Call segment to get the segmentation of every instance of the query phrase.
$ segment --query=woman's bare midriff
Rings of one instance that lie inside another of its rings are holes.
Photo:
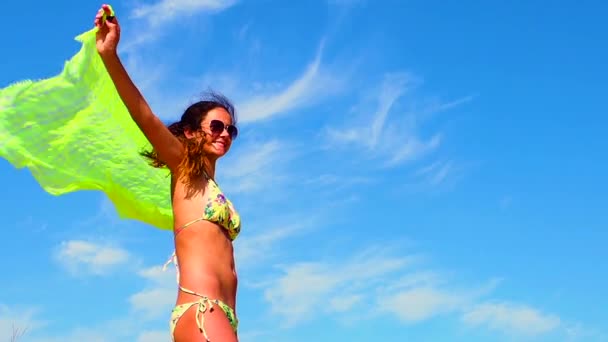
[[[215,223],[207,221],[199,221],[189,226],[178,234],[175,238],[176,254],[179,263],[180,279],[180,286],[213,299],[218,299],[235,309],[237,286],[237,277],[235,267],[233,245],[226,232]],[[201,298],[178,290],[177,305],[198,300]]]
[[[213,299],[219,299],[234,309],[236,305],[237,279],[235,266],[233,245],[226,230],[214,222],[203,220],[190,224],[175,236],[175,250],[179,266],[180,277],[179,282],[181,287]],[[204,190],[191,193],[183,182],[178,181],[173,174],[172,181],[172,198],[175,227],[181,227],[185,224],[200,217],[204,214],[205,206],[208,200]],[[200,300],[199,297],[178,290],[177,305]],[[202,178],[200,183],[194,185],[198,189],[205,189],[206,181]]]

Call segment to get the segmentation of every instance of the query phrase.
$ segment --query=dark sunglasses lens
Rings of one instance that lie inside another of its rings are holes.
[[[238,129],[234,126],[230,125],[227,127],[227,131],[229,134],[233,139],[237,137],[238,133]]]
[[[210,129],[212,133],[217,134],[221,133],[224,129],[224,123],[218,120],[212,120],[210,123]]]

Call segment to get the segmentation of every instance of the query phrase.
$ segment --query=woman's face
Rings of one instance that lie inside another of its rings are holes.
[[[232,120],[230,115],[224,108],[218,107],[209,111],[201,124],[201,128],[204,133],[202,137],[204,145],[203,148],[205,152],[209,157],[217,159],[226,154],[229,150],[233,139],[236,138],[237,130],[235,126],[232,126]]]

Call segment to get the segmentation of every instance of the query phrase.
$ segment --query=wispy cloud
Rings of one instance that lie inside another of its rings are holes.
[[[30,308],[26,309],[19,309],[7,306],[0,303],[0,335],[4,339],[9,339],[14,333],[27,334],[32,331],[40,328],[46,324],[46,323],[38,318],[39,314],[39,310]]]
[[[176,292],[176,271],[168,268],[166,270],[161,266],[152,266],[154,267],[144,268],[137,273],[139,277],[143,278],[147,283],[145,288],[129,297],[129,302],[133,311],[143,319],[153,319],[163,316],[172,309],[175,302]]]
[[[367,141],[370,147],[376,147],[385,125],[386,119],[391,108],[397,99],[402,96],[408,86],[411,82],[411,77],[406,74],[388,74],[385,79],[380,92],[378,100],[378,108],[371,123],[369,139]]]
[[[288,327],[308,319],[322,307],[329,311],[340,312],[348,311],[361,300],[368,299],[369,294],[374,292],[373,289],[381,284],[382,277],[401,269],[413,262],[412,257],[392,257],[383,255],[383,251],[373,248],[353,257],[345,263],[317,262],[300,262],[280,267],[284,274],[272,281],[264,293],[266,300],[270,303],[272,312],[280,316]],[[333,298],[329,307],[325,303],[326,298]]]
[[[334,174],[325,173],[309,179],[305,181],[306,184],[311,185],[338,187],[344,186],[345,187],[356,185],[373,183],[374,179],[369,177],[345,176],[338,175]]]
[[[372,247],[346,257],[342,255],[329,261],[323,260],[287,263],[283,259],[278,268],[280,273],[257,285],[262,287],[264,298],[270,305],[270,311],[287,327],[293,327],[313,317],[326,316],[336,319],[349,318],[360,319],[383,314],[389,314],[408,324],[416,324],[443,315],[457,317],[467,326],[476,328],[483,327],[509,335],[518,334],[533,336],[557,331],[565,336],[590,336],[579,326],[565,325],[558,316],[545,313],[528,305],[506,302],[482,300],[494,291],[500,281],[492,280],[479,286],[461,287],[454,284],[445,274],[425,268],[423,257],[412,253],[405,254],[385,246]],[[166,315],[175,303],[175,271],[164,271],[160,265],[140,269],[136,275],[146,282],[144,288],[128,297],[130,308],[127,316],[72,330],[62,335],[33,339],[37,342],[52,342],[66,340],[78,340],[91,334],[101,341],[130,339],[140,341],[161,341],[167,338],[167,331],[150,329],[144,325]],[[240,255],[256,259],[295,233],[302,232],[302,227],[286,226],[265,232],[252,238],[249,246],[245,245]],[[13,323],[30,327],[35,337],[44,333],[34,311],[17,312],[0,305],[0,332],[11,328]],[[100,253],[105,247],[79,241],[68,245],[69,256],[86,256],[86,261],[99,259],[91,256],[112,255],[116,253]],[[92,262],[92,264],[115,265],[125,258],[119,257],[99,258],[105,262]],[[367,310],[359,310],[363,304]],[[280,255],[273,258],[280,261]]]
[[[378,180],[368,176],[341,175],[330,173],[324,173],[317,176],[305,179],[302,183],[312,190],[317,192],[318,196],[322,198],[327,202],[326,207],[347,205],[360,200],[360,188],[364,186],[369,186],[378,182]]]
[[[418,270],[412,272],[404,273],[402,277],[392,282],[380,293],[377,301],[379,311],[394,315],[405,323],[414,324],[441,315],[458,312],[469,305],[476,302],[479,298],[488,294],[497,286],[498,280],[494,279],[483,285],[475,287],[463,289],[449,281],[443,274],[430,270]]]
[[[243,239],[240,239],[235,242],[235,257],[240,267],[250,267],[255,265],[259,265],[265,261],[276,257],[279,252],[275,249],[276,245],[282,241],[293,238],[297,235],[302,234],[306,229],[304,224],[291,224],[264,231],[256,235],[250,235]]]
[[[429,139],[425,141],[415,136],[411,136],[406,139],[401,147],[397,148],[393,155],[390,158],[387,163],[388,166],[392,166],[414,160],[429,153],[438,148],[441,142],[441,134],[435,134]]]
[[[270,184],[278,185],[284,178],[280,171],[290,157],[288,144],[275,140],[263,142],[248,142],[240,151],[235,151],[234,155],[227,157],[226,164],[221,164],[217,167],[221,169],[221,178],[227,180],[225,187],[228,193],[246,193],[255,191],[264,188]]]
[[[581,341],[585,342],[590,341],[608,341],[608,336],[605,332],[598,329],[592,328],[583,324],[579,322],[573,323],[567,322],[563,322],[559,325],[563,328],[567,341]]]
[[[441,315],[449,314],[460,315],[462,322],[471,327],[479,327],[484,326],[508,334],[540,335],[554,331],[560,326],[560,318],[555,315],[543,313],[539,310],[525,304],[485,302],[481,298],[488,296],[497,286],[500,280],[494,279],[485,284],[476,288],[458,289],[441,279],[441,276],[431,273],[422,273],[404,277],[388,296],[381,296],[378,301],[380,310],[394,314],[403,321],[411,324],[420,322]]]
[[[84,242],[81,248],[88,244],[100,247],[104,246],[110,248],[115,241],[120,241],[124,243],[127,239],[138,238],[142,237],[133,237],[133,232],[132,228],[134,224],[139,224],[132,221],[125,220],[118,215],[115,204],[103,193],[97,193],[96,197],[98,201],[96,211],[91,215],[76,219],[63,230],[52,233],[57,235],[59,239],[64,240],[63,245],[56,248],[55,257],[61,248],[78,247],[80,242]],[[70,244],[69,241],[76,242],[75,244]]]
[[[443,183],[453,170],[454,166],[452,161],[436,161],[431,164],[420,169],[415,172],[416,176],[423,177],[429,185],[435,186]]]
[[[133,52],[135,48],[154,41],[166,33],[166,24],[173,22],[179,22],[180,19],[208,13],[213,14],[220,12],[233,6],[238,2],[235,0],[162,0],[152,4],[141,4],[134,7],[126,18],[130,20],[129,24],[137,25],[136,34],[132,35],[128,39],[121,43],[121,50],[127,52]],[[123,24],[128,20],[122,20]]]
[[[323,70],[323,66],[321,62],[324,43],[322,42],[314,59],[306,69],[304,73],[281,91],[251,96],[239,103],[240,112],[239,116],[239,120],[244,123],[265,120],[277,115],[281,115],[293,110],[303,108],[315,104],[340,90],[346,80],[327,70]]]
[[[254,80],[242,79],[242,74],[235,71],[220,72],[212,70],[195,79],[191,76],[182,77],[181,87],[185,90],[181,94],[189,89],[213,84],[213,88],[230,95],[237,105],[239,122],[245,124],[268,119],[317,104],[340,92],[347,82],[347,73],[339,72],[323,63],[325,40],[322,38],[311,60],[301,74],[287,80]],[[206,13],[216,13],[234,6],[238,1],[203,0],[199,1],[173,0],[165,0],[152,5],[142,5],[133,9],[131,17],[136,26],[143,20],[146,27],[121,42],[121,51],[127,52],[126,64],[133,78],[149,97],[151,105],[158,110],[159,117],[176,117],[166,113],[174,113],[179,104],[188,101],[185,95],[168,95],[166,91],[159,91],[158,87],[167,76],[169,67],[157,62],[148,66],[135,48],[163,36],[158,24],[170,21],[177,22],[180,17]],[[250,29],[250,24],[246,24],[236,35],[237,44],[243,44],[242,40]],[[164,15],[150,15],[161,11]],[[172,74],[172,81],[179,77]],[[190,88],[182,86],[189,83]],[[159,102],[156,98],[163,98]]]
[[[560,325],[560,319],[557,315],[545,314],[534,308],[523,304],[500,303],[496,304],[484,300],[493,293],[501,281],[497,278],[472,286],[459,286],[445,274],[425,268],[422,256],[412,254],[396,256],[381,248],[373,248],[338,262],[314,261],[294,263],[280,266],[281,275],[265,283],[264,297],[269,302],[271,311],[289,328],[320,315],[328,315],[335,319],[348,317],[358,319],[385,314],[399,318],[404,324],[417,324],[441,316],[456,318],[461,317],[462,322],[468,326],[477,327],[484,326],[508,333],[518,332],[524,334],[543,334],[556,330]],[[359,305],[366,305],[366,314],[362,314]]]
[[[131,14],[133,18],[143,19],[152,26],[155,26],[168,21],[172,21],[183,16],[189,16],[204,12],[217,12],[229,8],[238,2],[235,0],[162,0],[153,4],[143,4],[134,8]]]
[[[118,317],[114,319],[102,321],[88,320],[82,324],[74,325],[71,329],[62,331],[42,329],[31,330],[28,334],[28,338],[23,341],[40,342],[54,342],[77,341],[105,342],[110,341],[141,341],[140,337],[159,337],[152,331],[148,330],[143,326],[144,322],[136,315],[122,317]],[[168,328],[165,333],[165,342],[169,337]],[[161,341],[157,339],[152,341]]]
[[[85,328],[79,327],[60,335],[52,336],[47,335],[43,337],[40,336],[41,334],[37,332],[34,338],[26,340],[29,342],[54,342],[77,341],[104,342],[115,340],[116,336],[113,335],[117,332],[108,329],[98,328]]]
[[[145,331],[140,334],[137,338],[136,342],[166,342],[170,340],[171,338],[170,334],[168,329],[166,330],[157,330]]]
[[[163,323],[173,307],[176,295],[176,273],[172,270],[163,271],[162,266],[153,266],[140,269],[135,275],[145,281],[144,288],[125,299],[130,305],[127,312],[124,316],[119,316],[99,321],[87,321],[82,325],[77,325],[66,331],[49,330],[50,326],[39,318],[41,310],[18,310],[9,308],[0,304],[0,336],[11,336],[7,333],[14,323],[15,327],[28,328],[28,341],[42,342],[77,341],[144,341],[149,342],[170,340],[169,330],[155,330],[154,326],[160,319]],[[75,255],[83,254],[79,252]]]
[[[415,87],[420,83],[418,79],[407,73],[398,72],[386,74],[374,101],[376,110],[370,110],[366,104],[357,104],[353,111],[360,115],[351,120],[351,126],[343,125],[338,129],[327,127],[326,132],[329,140],[337,145],[362,149],[363,155],[384,159],[385,166],[394,166],[417,159],[430,153],[438,148],[442,141],[442,134],[438,132],[432,133],[427,138],[423,138],[420,129],[420,125],[430,114],[451,108],[472,99],[468,97],[447,103],[433,103],[421,109],[407,111],[396,104],[411,89]],[[353,118],[353,113],[347,114]]]
[[[97,275],[104,275],[129,261],[130,257],[129,253],[125,250],[121,248],[107,245],[102,245],[80,240],[69,240],[61,243],[54,255],[56,261],[74,275],[86,275],[90,274]]]
[[[152,319],[165,316],[172,308],[175,302],[176,293],[175,291],[175,287],[159,287],[143,290],[133,295],[128,299],[134,311],[138,314],[143,314],[145,319]]]
[[[514,334],[535,335],[547,333],[556,330],[560,325],[560,318],[555,315],[543,313],[536,309],[525,305],[502,302],[497,303],[483,303],[476,306],[463,314],[462,318],[464,323],[473,326],[485,326],[491,329],[499,330],[509,334]]]
[[[347,82],[350,76],[348,72],[341,72],[339,68],[332,65],[328,65],[323,62],[323,56],[325,41],[322,39],[311,61],[305,66],[300,74],[295,76],[287,76],[283,79],[264,80],[243,78],[243,74],[236,71],[219,72],[209,71],[195,80],[196,87],[203,85],[213,84],[213,88],[222,91],[235,101],[239,123],[246,124],[269,120],[276,117],[287,115],[296,111],[308,108],[328,100],[333,96],[341,93],[346,87]]]
[[[350,128],[346,127],[342,127],[338,130],[332,128],[328,129],[329,136],[338,142],[358,144],[362,145],[370,149],[377,147],[380,140],[381,134],[384,135],[384,127],[388,114],[396,100],[406,91],[406,86],[413,82],[408,74],[402,73],[397,74],[390,74],[386,76],[380,89],[377,95],[377,107],[372,115],[366,115],[360,126]]]
[[[126,59],[125,63],[129,71],[130,76],[137,82],[137,86],[145,93],[152,91],[157,89],[158,84],[162,82],[167,76],[167,67],[165,64],[155,61],[153,66],[145,61],[148,60],[141,55],[133,54],[129,54]]]
[[[388,312],[394,314],[405,322],[416,323],[444,313],[450,312],[456,309],[464,303],[464,298],[460,295],[425,286],[426,287],[417,287],[402,291],[394,295],[382,298],[379,302],[379,309],[384,312]]]

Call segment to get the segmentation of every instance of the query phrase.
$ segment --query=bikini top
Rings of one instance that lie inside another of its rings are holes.
[[[207,202],[204,208],[202,216],[174,230],[176,235],[184,229],[194,223],[200,221],[205,220],[216,223],[227,231],[231,240],[235,240],[240,232],[241,226],[240,217],[238,213],[234,208],[231,201],[227,199],[217,184],[212,178],[207,176],[208,181],[205,191]]]

